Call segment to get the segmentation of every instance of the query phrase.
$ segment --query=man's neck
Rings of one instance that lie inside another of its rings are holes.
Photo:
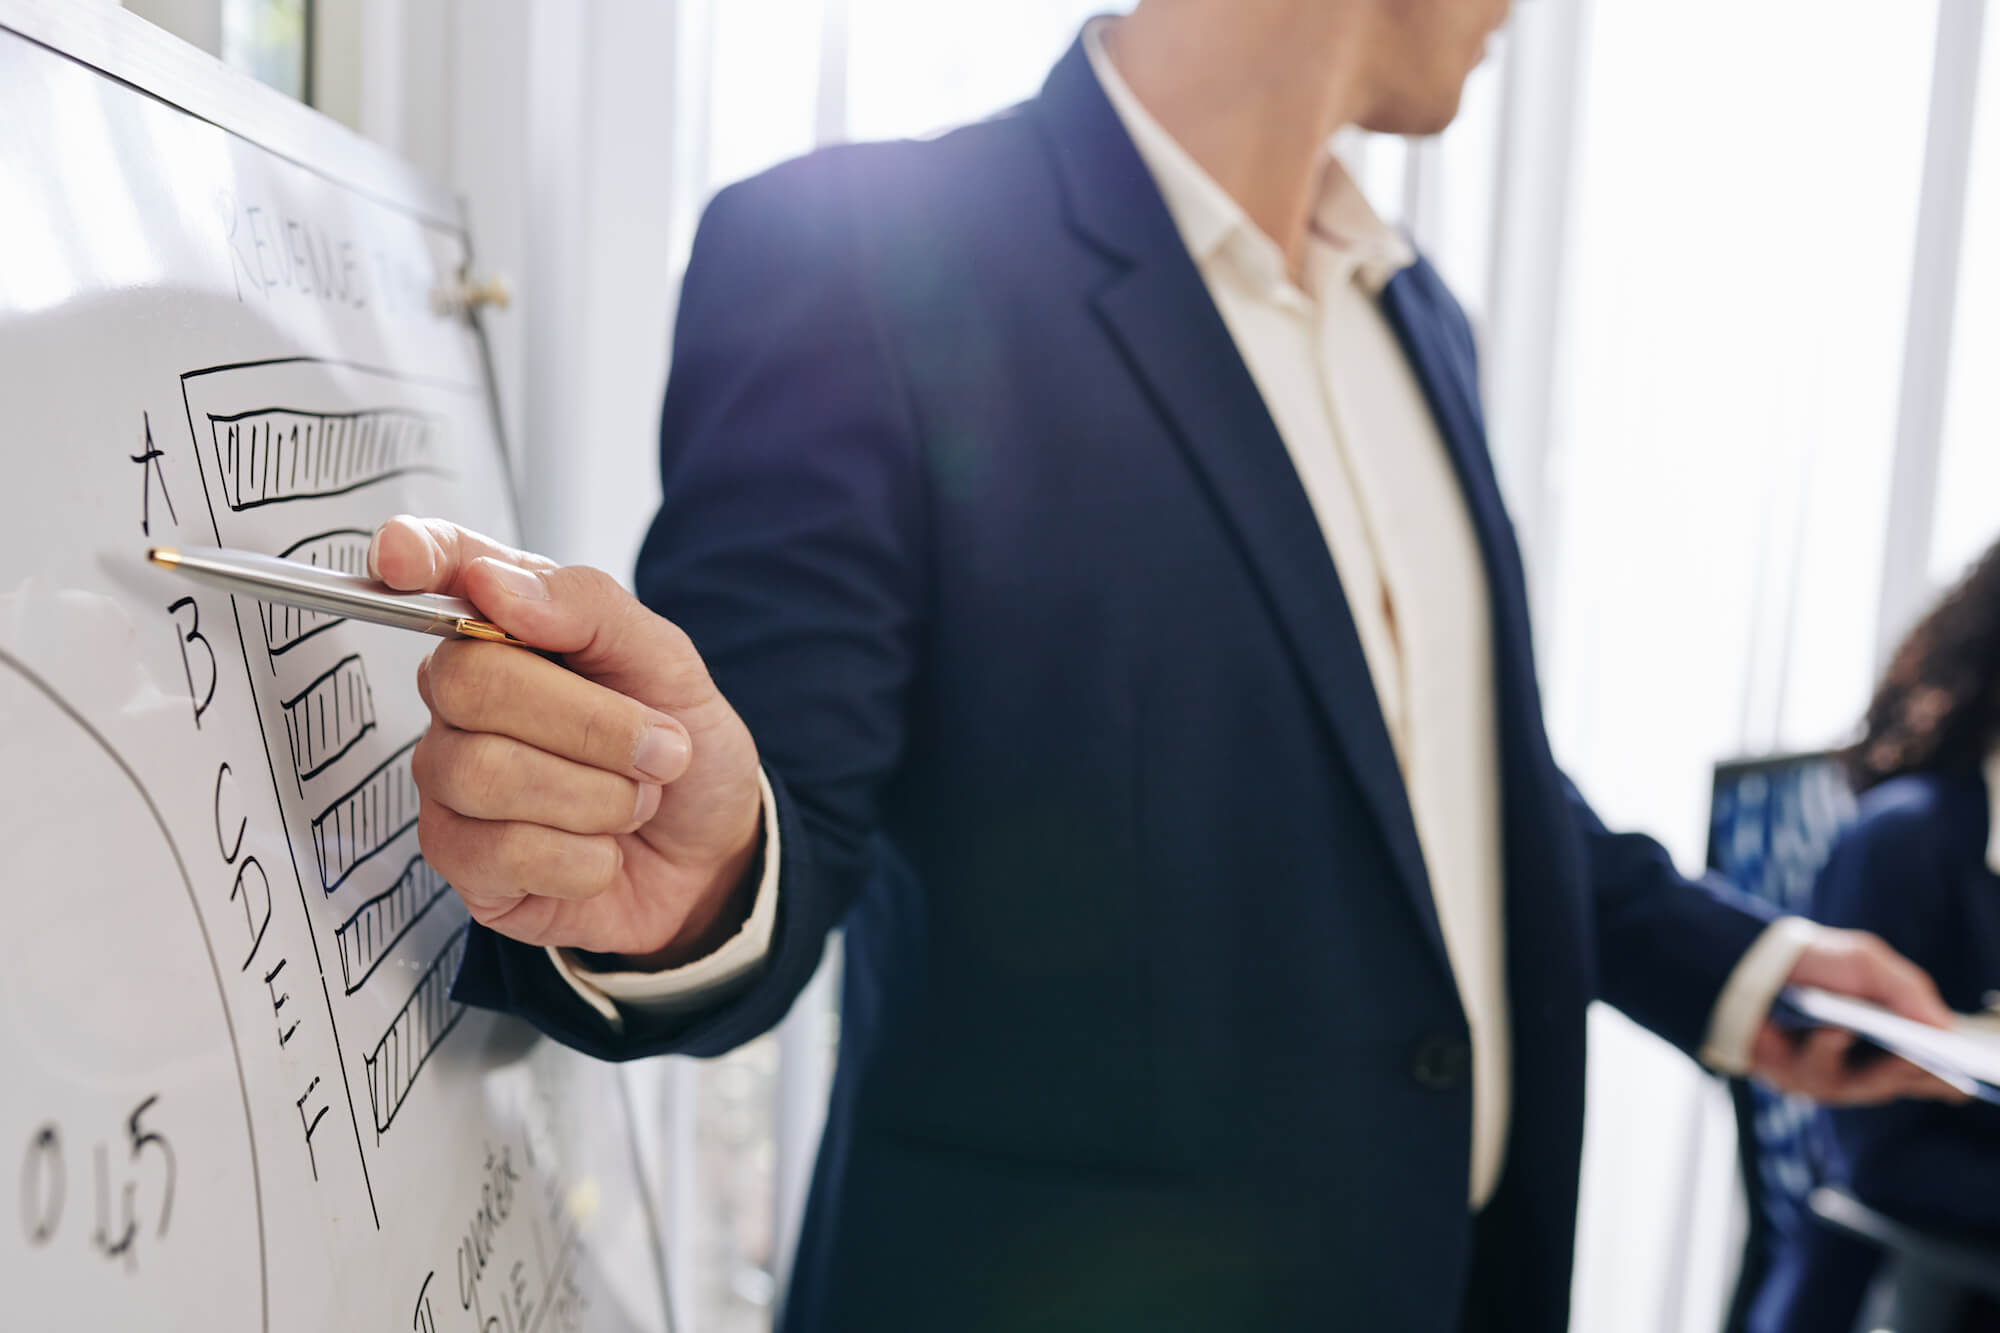
[[[1302,267],[1316,182],[1325,145],[1338,128],[1358,119],[1363,102],[1364,7],[1282,0],[1237,0],[1229,5],[1193,0],[1153,0],[1110,25],[1105,47],[1118,71],[1148,112],[1281,248],[1294,274]]]

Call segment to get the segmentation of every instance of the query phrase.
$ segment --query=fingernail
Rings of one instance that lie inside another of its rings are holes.
[[[487,560],[496,580],[505,591],[512,596],[525,601],[546,600],[549,594],[545,583],[538,573],[499,561]]]
[[[663,726],[653,726],[648,729],[639,742],[633,759],[634,767],[648,776],[661,781],[668,781],[680,776],[686,765],[691,751],[687,737],[679,729]]]
[[[635,825],[644,825],[658,812],[662,799],[662,787],[651,784],[640,784],[633,819]]]
[[[367,552],[365,564],[368,576],[377,581],[381,581],[379,558],[379,550],[382,538],[382,529],[379,525],[372,536]]]

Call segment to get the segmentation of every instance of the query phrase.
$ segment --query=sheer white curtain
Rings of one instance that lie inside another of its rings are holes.
[[[1938,484],[1935,534],[1925,571],[1933,584],[1954,580],[1964,567],[2000,535],[2000,18],[1985,16],[1981,83],[1976,98],[1977,114],[1970,145],[1969,197],[1964,224],[1964,250],[1956,286],[1958,294]]]
[[[1860,714],[1869,685],[1937,6],[1816,0],[1743,6],[1724,0],[1691,0],[1674,6],[1597,5],[1584,47],[1582,117],[1543,537],[1543,676],[1556,752],[1610,824],[1653,831],[1690,870],[1703,859],[1711,764],[1730,755],[1837,742]],[[1607,1010],[1595,1018],[1575,1326],[1590,1329],[1714,1329],[1739,1240],[1730,1197],[1733,1137],[1718,1087],[1654,1038]]]

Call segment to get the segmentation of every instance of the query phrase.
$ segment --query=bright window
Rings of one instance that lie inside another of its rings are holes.
[[[1075,38],[1085,19],[1094,14],[1129,8],[1129,3],[1083,0],[1013,0],[998,6],[918,0],[848,0],[849,50],[847,101],[849,137],[862,140],[917,135],[984,116],[1036,94],[1045,75]]]
[[[1986,17],[1980,94],[1973,142],[1970,178],[1930,569],[1934,580],[1947,584],[2000,535],[2000,12],[1990,8]]]
[[[706,162],[711,186],[734,181],[814,147],[821,44],[822,0],[722,0],[705,5],[709,25],[707,55],[709,141]]]
[[[222,59],[293,98],[311,100],[309,35],[313,8],[309,0],[222,0]]]
[[[1937,9],[1936,0],[1687,0],[1667,6],[1610,1],[1592,6],[1584,54],[1566,312],[1557,380],[1542,667],[1555,752],[1612,826],[1654,831],[1689,868],[1701,861],[1712,763],[1728,755],[1836,742],[1856,725],[1868,695]],[[1594,1020],[1575,1327],[1621,1332],[1714,1328],[1731,1256],[1725,1227],[1689,1225],[1726,1192],[1731,1165],[1726,1112],[1714,1134],[1709,1084],[1693,1066],[1613,1014]]]

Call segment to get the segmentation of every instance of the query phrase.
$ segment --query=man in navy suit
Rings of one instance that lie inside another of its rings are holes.
[[[1145,0],[1129,18],[1093,23],[1028,105],[934,141],[828,150],[722,192],[706,214],[686,276],[662,429],[663,506],[639,561],[636,601],[598,572],[561,567],[435,521],[393,520],[376,539],[373,567],[396,586],[452,589],[563,662],[470,642],[441,646],[419,677],[435,723],[416,752],[423,849],[477,918],[456,992],[605,1058],[727,1051],[779,1022],[840,925],[847,943],[840,1063],[785,1321],[796,1330],[1560,1329],[1565,1323],[1582,1118],[1585,1006],[1600,996],[1709,1063],[1831,1098],[1878,1098],[1927,1087],[1907,1065],[1848,1070],[1837,1035],[1791,1045],[1764,1017],[1787,978],[1879,999],[1928,1022],[1946,1017],[1929,980],[1870,937],[1766,919],[1679,875],[1653,841],[1608,833],[1556,768],[1544,734],[1520,563],[1485,449],[1470,328],[1431,268],[1376,218],[1324,146],[1341,125],[1416,134],[1444,128],[1505,0]]]

